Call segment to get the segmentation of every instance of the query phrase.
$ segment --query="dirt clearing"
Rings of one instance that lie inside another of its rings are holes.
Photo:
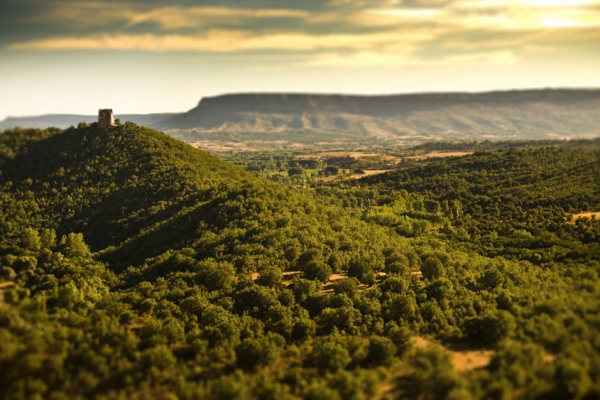
[[[457,372],[463,372],[488,367],[494,351],[488,350],[468,348],[464,346],[455,346],[450,348],[443,346],[450,353],[453,366]],[[427,348],[437,343],[432,339],[420,336],[414,336],[413,340],[416,348]]]
[[[381,174],[387,172],[392,171],[394,171],[390,169],[388,170],[364,170],[364,174],[355,174],[350,177],[351,178],[358,179],[369,176]]]
[[[585,213],[574,214],[573,213],[572,218],[569,222],[574,224],[577,219],[586,218],[600,220],[600,212],[583,212]]]
[[[474,153],[472,152],[431,152],[425,154],[405,157],[408,159],[420,160],[422,159],[433,158],[456,157],[460,157]]]

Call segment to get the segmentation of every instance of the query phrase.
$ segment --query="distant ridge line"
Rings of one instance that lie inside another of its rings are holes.
[[[540,89],[501,90],[481,92],[439,92],[369,95],[284,92],[260,92],[232,93],[201,98],[195,107],[184,113],[144,114],[116,114],[116,118],[168,132],[191,131],[213,133],[238,133],[242,141],[245,133],[254,133],[276,135],[285,133],[322,132],[338,136],[341,141],[349,134],[385,140],[403,138],[413,141],[441,140],[518,139],[542,139],[587,138],[600,136],[600,88],[546,88]],[[64,128],[82,122],[95,122],[96,115],[84,116],[55,114],[35,117],[8,118],[0,124],[0,129],[9,129],[14,126],[44,128],[50,126]],[[210,137],[219,140],[219,135]]]

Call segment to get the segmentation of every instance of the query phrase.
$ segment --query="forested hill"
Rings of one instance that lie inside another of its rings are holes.
[[[1,183],[7,194],[14,196],[15,202],[4,201],[2,235],[10,235],[13,225],[54,228],[60,235],[69,232],[82,232],[92,250],[101,252],[115,270],[131,264],[139,264],[147,258],[207,240],[210,235],[224,247],[218,251],[233,259],[235,254],[250,254],[255,257],[264,250],[289,267],[283,256],[284,251],[297,252],[322,246],[326,236],[334,237],[328,215],[317,212],[317,205],[308,192],[300,195],[290,189],[262,179],[158,132],[131,124],[110,128],[101,128],[95,125],[52,132],[31,130],[7,132],[0,136],[3,146],[0,155]],[[350,226],[338,221],[338,230],[346,231]],[[203,250],[207,256],[217,250],[212,248]],[[237,245],[259,248],[239,250]]]
[[[600,394],[600,272],[599,252],[600,224],[589,219],[572,223],[566,220],[564,210],[597,206],[595,153],[550,149],[483,153],[433,166],[385,176],[378,181],[348,181],[311,190],[288,187],[254,175],[150,129],[128,124],[107,128],[85,124],[65,130],[10,130],[0,135],[0,397],[8,399],[38,398],[279,399],[341,399],[598,398]],[[517,188],[534,188],[538,193],[519,192]],[[494,212],[495,222],[482,215]],[[495,192],[494,182],[507,193]],[[538,220],[549,215],[549,224]],[[479,167],[488,175],[477,176]]]
[[[9,132],[0,136],[0,141],[20,141],[0,154],[3,186],[9,188],[19,196],[31,196],[31,207],[23,212],[21,223],[56,228],[60,234],[69,231],[83,232],[93,250],[99,250],[147,235],[149,227],[173,218],[186,207],[213,199],[212,190],[216,190],[222,184],[240,188],[250,175],[206,153],[197,151],[182,143],[157,132],[131,124],[106,129],[84,125],[79,128],[51,134],[45,131],[23,131]],[[171,231],[159,248],[175,244],[175,233]],[[16,215],[22,215],[15,210],[2,215],[14,219]]]
[[[453,223],[456,230],[449,235],[481,253],[488,255],[518,256],[539,264],[553,262],[569,253],[572,258],[600,259],[600,249],[595,245],[588,249],[575,248],[573,242],[564,242],[564,238],[573,235],[585,243],[597,243],[600,239],[599,232],[581,221],[577,225],[565,223],[575,214],[600,210],[600,150],[592,150],[543,147],[536,149],[510,149],[491,152],[482,152],[421,167],[397,171],[361,179],[361,184],[378,193],[380,203],[393,204],[394,193],[405,191],[414,194],[418,193],[445,206],[457,202],[461,204],[460,216]],[[372,218],[382,220],[387,206],[371,214]],[[393,218],[387,221],[393,225]]]
[[[442,93],[377,96],[322,95],[302,94],[234,94],[202,99],[194,109],[155,124],[155,128],[163,130],[187,130],[226,132],[285,132],[302,131],[343,132],[361,133],[367,136],[384,137],[429,138],[441,140],[467,139],[472,140],[513,137],[524,139],[539,139],[594,136],[600,135],[598,110],[600,106],[600,90],[532,90],[482,93]]]

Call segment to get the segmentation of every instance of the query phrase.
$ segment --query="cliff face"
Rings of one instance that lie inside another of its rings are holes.
[[[156,123],[152,127],[163,130],[188,130],[246,132],[281,132],[313,130],[349,132],[383,135],[395,135],[460,132],[468,134],[501,134],[506,135],[527,133],[533,135],[575,136],[600,134],[600,90],[538,90],[480,93],[453,93],[375,96],[314,95],[308,94],[234,94],[202,99],[194,109]]]

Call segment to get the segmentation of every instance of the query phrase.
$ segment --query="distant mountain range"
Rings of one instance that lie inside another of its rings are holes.
[[[76,126],[81,122],[91,123],[98,121],[98,115],[60,114],[47,114],[49,115],[18,117],[9,117],[0,122],[0,129],[11,129],[15,127],[28,128],[46,128],[51,126],[65,129],[71,126]],[[130,121],[142,126],[150,126],[164,120],[172,117],[178,114],[172,113],[157,113],[155,114],[133,114],[115,115],[115,118],[119,118],[123,122]]]
[[[130,121],[164,131],[233,132],[308,132],[350,133],[383,138],[405,137],[410,138],[424,137],[434,139],[487,139],[513,137],[528,139],[600,137],[600,90],[543,89],[539,90],[475,93],[441,93],[377,96],[362,96],[276,93],[268,94],[232,94],[202,99],[196,107],[182,114],[115,115],[123,121]],[[48,115],[36,117],[8,118],[0,124],[0,129],[7,129],[17,125],[23,127],[70,126],[82,121],[90,122],[95,120],[95,116],[59,115]]]

